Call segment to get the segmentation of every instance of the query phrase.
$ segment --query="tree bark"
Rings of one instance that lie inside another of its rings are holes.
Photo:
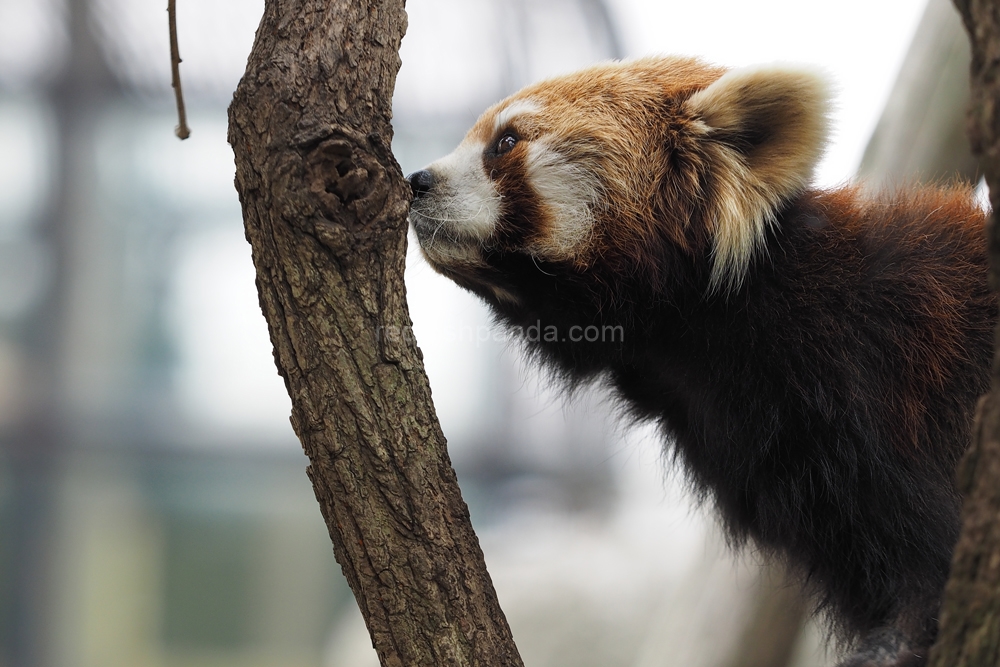
[[[276,363],[292,399],[292,424],[310,460],[308,470],[339,561],[356,596],[383,666],[521,665],[463,502],[433,407],[420,353],[412,339],[403,281],[409,189],[390,150],[392,93],[399,64],[398,49],[407,23],[403,0],[268,0],[247,68],[230,108],[230,135],[236,159],[236,180],[255,266],[261,307],[268,322]]]
[[[961,535],[953,558],[951,576],[947,585],[942,606],[939,638],[931,653],[931,667],[994,667],[1000,664],[1000,358],[994,356],[991,393],[981,400],[977,414],[974,440],[958,470],[958,486],[964,497]],[[954,0],[971,39],[972,53],[971,76],[971,101],[967,127],[973,152],[978,157],[989,188],[993,212],[1000,210],[1000,4],[995,0]],[[990,284],[995,291],[1000,285],[1000,232],[993,214],[988,225],[987,240],[991,259]]]

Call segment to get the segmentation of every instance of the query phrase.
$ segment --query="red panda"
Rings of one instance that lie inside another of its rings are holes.
[[[518,331],[536,327],[525,346],[571,385],[599,378],[613,386],[633,416],[657,421],[697,490],[714,503],[735,543],[752,542],[802,573],[836,627],[858,648],[842,665],[922,665],[937,632],[936,616],[958,531],[960,499],[952,475],[969,439],[975,401],[987,390],[996,302],[986,285],[985,216],[966,186],[901,190],[874,195],[854,186],[822,191],[809,185],[826,140],[828,94],[822,79],[807,71],[781,67],[728,70],[685,58],[653,58],[601,65],[528,87],[486,111],[454,152],[408,177],[414,195],[410,219],[426,258],[435,269],[484,299],[502,322]]]

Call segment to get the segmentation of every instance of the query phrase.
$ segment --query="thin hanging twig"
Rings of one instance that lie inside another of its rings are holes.
[[[190,135],[190,130],[187,124],[185,108],[180,79],[179,67],[181,60],[179,53],[176,24],[176,0],[168,0],[168,13],[171,57],[172,85],[174,89],[178,113],[179,123],[175,131],[177,137],[182,140],[187,139]]]

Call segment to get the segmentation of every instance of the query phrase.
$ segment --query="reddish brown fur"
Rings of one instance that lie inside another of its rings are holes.
[[[583,268],[600,258],[621,267],[632,267],[652,238],[664,238],[694,255],[711,248],[716,260],[712,278],[717,287],[738,285],[774,207],[803,188],[824,140],[826,122],[820,109],[824,95],[811,76],[787,73],[779,77],[740,72],[717,93],[714,84],[727,72],[693,59],[643,59],[626,65],[612,63],[529,87],[485,112],[466,138],[490,146],[505,133],[515,133],[521,140],[511,152],[485,165],[503,196],[535,201],[531,226],[508,237],[512,248],[528,247],[554,235],[555,220],[522,171],[532,144],[538,141],[593,176],[600,197],[589,242],[558,257]],[[521,103],[537,106],[533,112],[517,114],[501,127],[497,127],[497,116]],[[759,125],[779,125],[782,129],[756,144]],[[760,98],[759,87],[774,86],[774,93]],[[743,105],[746,114],[734,113],[728,107]],[[789,90],[801,91],[801,101]]]
[[[956,370],[971,361],[968,347],[969,307],[982,307],[985,255],[982,235],[987,215],[975,202],[967,185],[955,185],[943,188],[929,187],[866,195],[860,186],[812,193],[814,203],[832,223],[836,235],[831,234],[827,248],[831,257],[850,256],[859,248],[878,253],[890,248],[894,256],[877,258],[887,291],[906,286],[906,297],[919,303],[908,315],[913,326],[894,332],[893,343],[908,366],[897,383],[898,395],[887,397],[900,413],[895,422],[909,427],[896,433],[893,442],[896,450],[913,455],[918,445],[916,434],[923,419],[934,417],[928,406],[928,389],[942,390],[956,379]],[[849,283],[866,268],[859,263],[873,258],[859,255],[856,263],[833,263],[820,265],[830,286]],[[949,452],[948,459],[957,460],[965,443],[955,442],[956,450]],[[810,286],[803,286],[802,300],[814,299]],[[948,262],[934,261],[945,252]],[[903,330],[911,334],[901,339]]]
[[[708,165],[701,159],[690,126],[694,119],[687,117],[673,100],[682,99],[712,83],[725,72],[724,68],[710,67],[694,59],[675,59],[669,69],[657,58],[637,61],[624,71],[617,63],[600,66],[558,79],[528,87],[483,114],[468,135],[488,145],[503,131],[513,129],[524,139],[504,160],[511,165],[523,160],[529,142],[543,138],[552,142],[567,158],[591,166],[600,179],[604,201],[615,203],[597,212],[598,223],[589,246],[572,260],[583,268],[599,257],[620,266],[636,262],[651,237],[666,235],[674,243],[693,251],[710,243],[708,230],[690,222]],[[516,100],[534,100],[542,103],[540,113],[522,116],[497,131],[493,126],[497,114]],[[505,194],[526,188],[527,181],[499,170],[498,188]],[[685,153],[692,159],[677,164],[678,171],[670,175],[647,167],[651,164],[669,164],[676,154]],[[545,234],[547,223],[544,215],[533,219],[532,234]],[[670,123],[647,123],[649,117],[672,119]],[[663,215],[669,215],[672,224],[663,224]],[[532,196],[526,192],[518,201]]]

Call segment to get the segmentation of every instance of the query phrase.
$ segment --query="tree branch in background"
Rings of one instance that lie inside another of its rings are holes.
[[[1000,358],[994,357],[991,393],[981,400],[977,414],[974,440],[959,469],[958,486],[964,497],[961,535],[952,561],[952,570],[942,605],[939,639],[931,653],[931,667],[994,667],[1000,663]],[[1000,6],[996,0],[955,0],[970,38],[972,51],[970,109],[968,119],[968,132],[973,153],[978,157],[989,188],[993,212],[1000,210],[1000,119]],[[1000,231],[994,214],[989,221],[987,236],[991,261],[990,284],[995,291],[1000,287]]]
[[[403,282],[409,189],[391,152],[391,103],[406,20],[403,0],[267,0],[247,69],[230,106],[229,140],[236,156],[236,180],[257,275],[260,303],[268,324],[276,363],[292,399],[292,424],[310,460],[308,471],[338,559],[357,599],[382,665],[401,667],[493,666],[520,667],[522,663],[500,608],[449,459],[418,350],[412,338]]]
[[[176,24],[176,0],[168,0],[168,16],[171,58],[172,84],[175,94],[179,123],[175,131],[177,137],[183,140],[190,136],[190,130],[187,125],[186,114],[180,78],[179,66],[181,62],[178,43]]]

